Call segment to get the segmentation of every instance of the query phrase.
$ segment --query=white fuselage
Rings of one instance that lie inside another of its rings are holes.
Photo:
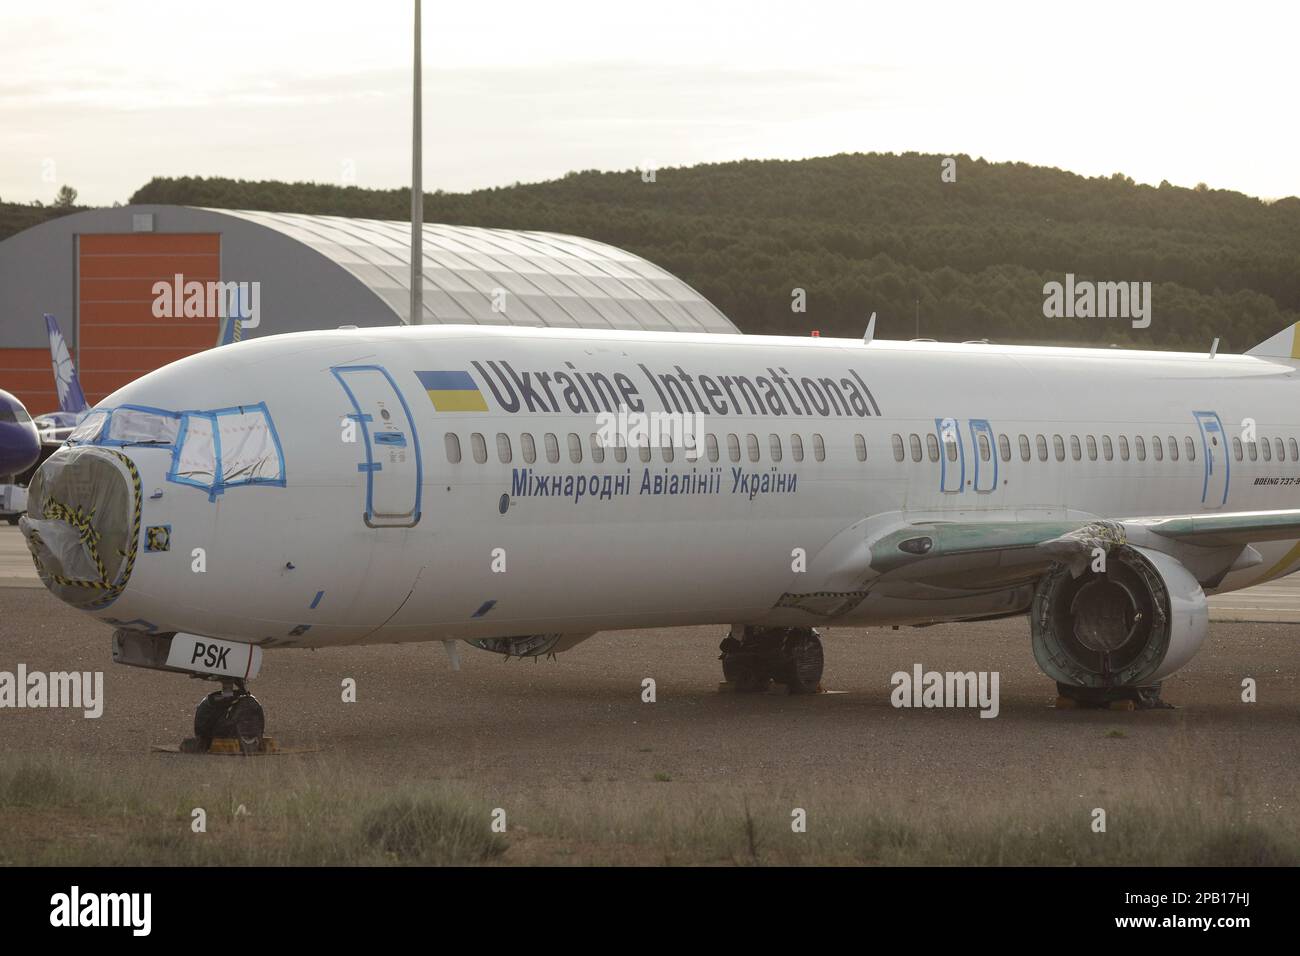
[[[283,452],[284,484],[232,484],[217,495],[168,479],[173,449],[126,445],[143,484],[143,525],[170,527],[170,550],[138,555],[126,588],[99,618],[275,646],[414,641],[711,623],[819,623],[775,607],[782,595],[831,589],[825,556],[836,537],[879,521],[1128,517],[1293,508],[1300,502],[1298,382],[1292,364],[1243,356],[794,338],[487,327],[430,326],[303,333],[256,339],[193,356],[145,376],[106,399],[98,409],[134,405],[180,412],[265,404]],[[698,461],[678,447],[667,462],[660,447],[592,460],[598,408],[610,403],[590,375],[600,373],[635,411],[672,411],[674,398],[704,416]],[[1023,611],[1024,593],[867,598],[836,623],[923,622]],[[1225,578],[1217,590],[1233,590],[1291,571],[1300,557],[1290,541],[1261,544],[1264,562]],[[537,458],[524,459],[529,435]],[[551,435],[559,460],[547,460]]]

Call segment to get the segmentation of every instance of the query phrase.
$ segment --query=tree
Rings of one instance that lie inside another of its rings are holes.
[[[53,205],[58,208],[70,208],[74,206],[78,195],[77,190],[67,185],[63,185],[59,190]]]

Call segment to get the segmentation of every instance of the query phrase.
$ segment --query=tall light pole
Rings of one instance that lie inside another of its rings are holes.
[[[410,311],[409,324],[418,325],[423,323],[422,294],[422,237],[423,215],[422,171],[421,30],[421,0],[414,0],[414,54],[412,152],[410,283]]]

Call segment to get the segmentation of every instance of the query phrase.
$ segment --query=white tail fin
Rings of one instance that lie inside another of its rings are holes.
[[[1248,355],[1270,358],[1280,358],[1288,360],[1300,360],[1300,337],[1297,333],[1300,323],[1286,328],[1265,341],[1247,351]]]

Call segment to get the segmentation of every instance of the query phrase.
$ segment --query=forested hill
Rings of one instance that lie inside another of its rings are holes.
[[[860,335],[870,312],[878,313],[878,336],[913,338],[919,313],[921,335],[947,340],[986,338],[1001,342],[1066,342],[1206,350],[1217,335],[1224,351],[1242,351],[1300,318],[1300,198],[1268,203],[1230,191],[1141,186],[1121,175],[1090,179],[1056,169],[956,157],[955,182],[943,182],[941,155],[847,154],[799,161],[746,161],[657,170],[651,183],[639,171],[573,173],[559,180],[426,198],[426,221],[572,233],[602,240],[638,253],[677,274],[713,301],[745,331]],[[183,178],[152,180],[131,201],[301,212],[387,219],[409,219],[409,193],[327,185]],[[1044,283],[1063,280],[1066,273],[1096,281],[1151,281],[1152,323],[1136,330],[1124,319],[1044,318]],[[791,309],[793,289],[806,289],[807,312]]]

